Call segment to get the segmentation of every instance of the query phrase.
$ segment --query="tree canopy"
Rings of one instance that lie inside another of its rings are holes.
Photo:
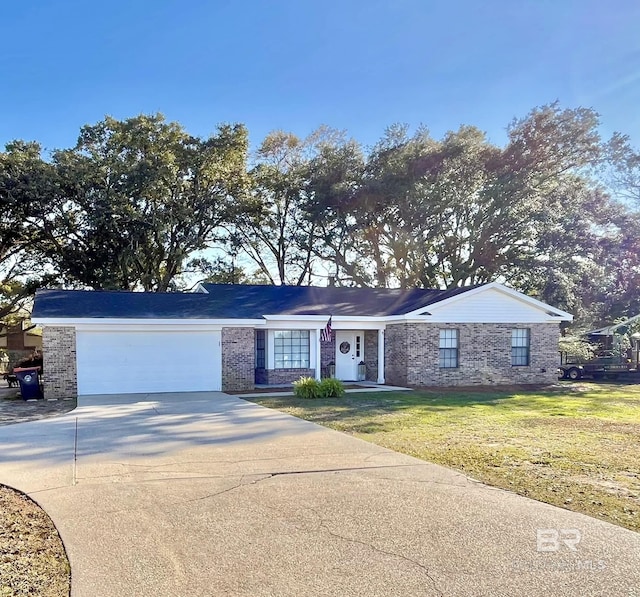
[[[192,253],[207,248],[219,235],[219,228],[242,212],[248,196],[246,169],[248,138],[245,127],[224,125],[211,137],[204,139],[191,136],[178,124],[165,122],[163,116],[140,116],[123,121],[107,118],[96,125],[83,127],[75,148],[54,152],[52,162],[57,178],[58,192],[47,213],[39,213],[30,222],[42,232],[44,252],[65,282],[93,288],[164,291],[174,288]]]
[[[639,312],[640,248],[640,154],[622,132],[602,140],[597,113],[587,108],[565,109],[555,104],[539,107],[508,125],[506,144],[497,146],[479,129],[467,124],[436,139],[423,127],[412,133],[406,125],[391,125],[371,149],[344,133],[323,126],[304,139],[281,129],[268,134],[250,155],[247,129],[239,124],[223,124],[209,138],[193,137],[178,123],[166,121],[162,115],[142,115],[120,121],[110,117],[81,129],[76,146],[44,154],[38,142],[13,141],[0,154],[0,318],[14,311],[43,283],[78,288],[166,291],[187,288],[201,278],[223,282],[365,286],[449,288],[498,280],[576,314],[582,326]]]

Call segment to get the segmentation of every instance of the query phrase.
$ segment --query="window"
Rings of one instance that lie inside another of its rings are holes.
[[[452,329],[448,329],[446,330],[440,330],[439,345],[439,366],[442,368],[458,368],[458,361],[459,335],[458,330]]]
[[[355,352],[356,352],[355,356],[359,359],[361,356],[361,338],[358,334],[356,337],[356,347]]]
[[[289,368],[309,368],[310,364],[310,334],[308,330],[290,330],[286,331],[274,331],[274,365],[276,369]]]
[[[511,362],[512,366],[528,366],[530,358],[530,329],[512,329],[511,354]]]
[[[265,330],[256,330],[256,336],[255,334],[256,344],[256,368],[264,369],[266,365],[266,361],[265,357],[266,353]]]

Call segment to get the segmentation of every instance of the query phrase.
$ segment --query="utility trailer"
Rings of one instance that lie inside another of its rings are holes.
[[[596,380],[603,379],[617,379],[621,374],[625,374],[633,371],[631,362],[626,358],[612,355],[608,356],[602,356],[587,360],[583,360],[565,353],[561,353],[561,362],[559,366],[559,379],[565,379],[578,380],[584,377],[592,378]]]

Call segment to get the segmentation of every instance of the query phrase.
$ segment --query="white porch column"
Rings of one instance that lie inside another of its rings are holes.
[[[321,380],[321,329],[316,329],[316,337],[315,366],[315,380]]]
[[[385,378],[384,374],[385,368],[385,349],[384,345],[385,339],[385,330],[382,328],[378,330],[378,364],[377,383],[381,384],[385,384]]]

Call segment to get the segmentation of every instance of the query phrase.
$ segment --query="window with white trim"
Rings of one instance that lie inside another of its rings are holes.
[[[530,362],[530,330],[526,328],[512,330],[511,351],[511,362],[512,366],[528,366]]]
[[[274,332],[274,369],[293,368],[310,368],[310,334],[309,330],[283,330]]]
[[[456,329],[444,329],[439,331],[439,364],[440,368],[458,368],[459,344],[459,331]]]

